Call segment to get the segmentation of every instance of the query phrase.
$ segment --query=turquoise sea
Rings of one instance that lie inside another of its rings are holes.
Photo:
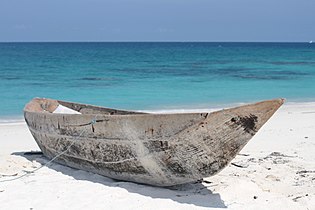
[[[173,43],[169,42],[145,43],[128,42],[112,43],[83,42],[81,43],[0,43],[0,119],[20,117],[25,104],[34,97],[45,97],[125,109],[142,110],[212,108],[237,103],[249,102],[280,97],[287,98],[288,101],[315,101],[315,44],[305,43],[210,43],[188,42]]]

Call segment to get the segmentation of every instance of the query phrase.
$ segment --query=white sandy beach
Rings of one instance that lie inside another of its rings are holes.
[[[0,124],[0,209],[110,209],[198,209],[295,209],[315,209],[315,103],[297,103],[295,104],[285,104],[263,127],[246,146],[230,165],[217,175],[212,177],[206,178],[204,182],[184,185],[170,188],[155,187],[127,182],[117,181],[87,172],[70,168],[54,163],[17,180],[2,182],[23,174],[23,170],[33,170],[49,161],[40,155],[24,155],[25,151],[39,150],[25,123]]]

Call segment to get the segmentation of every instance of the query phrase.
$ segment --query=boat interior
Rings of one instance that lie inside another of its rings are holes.
[[[68,102],[57,100],[42,98],[35,98],[25,106],[24,110],[30,112],[39,112],[59,114],[92,114],[113,115],[120,115],[141,114],[149,114],[147,113],[141,112],[129,111],[114,109],[96,106],[85,104],[76,103]]]

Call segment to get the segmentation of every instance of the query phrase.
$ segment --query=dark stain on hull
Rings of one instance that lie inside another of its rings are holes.
[[[245,132],[253,134],[255,131],[256,133],[256,124],[258,117],[252,114],[248,115],[250,116],[240,117],[242,116],[237,117],[233,117],[231,120],[232,123],[242,126]]]

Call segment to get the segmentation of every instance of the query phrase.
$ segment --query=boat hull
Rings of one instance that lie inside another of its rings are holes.
[[[141,113],[110,109],[48,99],[33,99],[24,109],[25,120],[34,138],[45,156],[50,159],[57,157],[54,161],[67,166],[92,172],[115,179],[160,186],[169,186],[191,182],[214,175],[223,169],[239,152],[246,144],[283,103],[282,99],[271,100],[210,113],[157,114]],[[59,104],[66,106],[83,114],[55,114],[51,112]]]

